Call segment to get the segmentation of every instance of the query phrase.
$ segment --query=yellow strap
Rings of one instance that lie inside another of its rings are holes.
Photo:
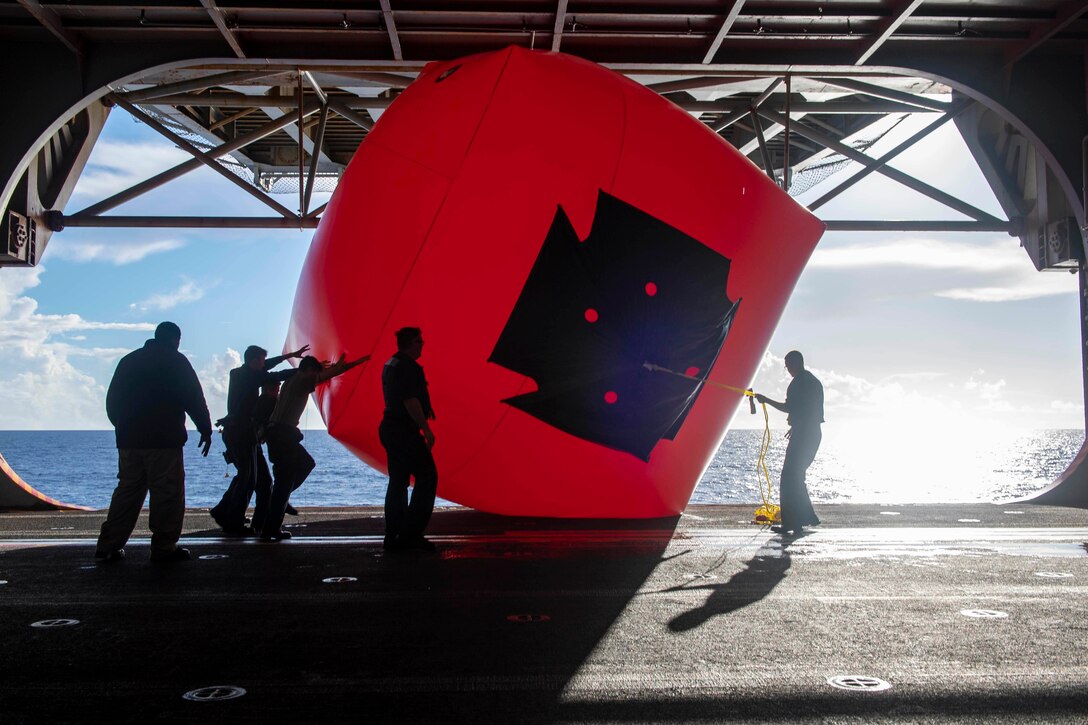
[[[762,479],[759,488],[763,505],[755,511],[755,523],[771,523],[780,520],[780,507],[769,501],[773,493],[771,481],[766,463],[766,455],[769,450],[771,439],[769,424],[769,415],[766,403],[761,403],[765,421],[765,427],[756,466],[757,474],[762,473]],[[647,362],[643,366],[648,370],[666,373],[698,382],[702,382],[707,385],[739,393],[745,396],[754,398],[755,394],[753,390],[728,385],[698,378]],[[764,491],[764,482],[767,488]]]

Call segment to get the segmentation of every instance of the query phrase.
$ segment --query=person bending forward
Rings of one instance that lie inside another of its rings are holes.
[[[335,364],[326,366],[309,354],[300,361],[297,374],[284,383],[266,429],[266,440],[269,458],[272,463],[274,481],[268,511],[264,518],[260,536],[263,541],[276,541],[290,538],[290,534],[281,528],[290,494],[303,483],[315,466],[314,460],[302,445],[303,435],[298,426],[308,400],[318,385],[369,360],[368,355],[346,363],[343,353]]]

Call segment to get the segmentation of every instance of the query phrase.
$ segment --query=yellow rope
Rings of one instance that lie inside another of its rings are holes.
[[[765,427],[756,466],[757,474],[762,473],[763,480],[759,482],[759,489],[763,505],[755,510],[753,523],[770,524],[780,521],[780,506],[769,501],[773,494],[773,489],[766,462],[766,455],[769,450],[771,439],[769,424],[769,415],[766,403],[760,403],[765,418]],[[708,380],[702,381],[698,378],[671,370],[651,363],[647,362],[642,366],[651,371],[663,372],[715,387],[739,393],[752,399],[754,407],[755,394],[753,390],[728,385]]]

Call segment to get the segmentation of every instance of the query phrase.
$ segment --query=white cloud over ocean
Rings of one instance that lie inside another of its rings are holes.
[[[817,249],[808,265],[811,269],[860,271],[900,269],[904,274],[915,272],[920,276],[941,273],[934,281],[933,295],[944,298],[978,302],[995,302],[1018,301],[1076,292],[1077,277],[1060,271],[1037,272],[1023,251],[1013,239],[990,240],[979,242],[955,242],[932,239],[910,239],[901,241],[859,244]]]
[[[104,410],[105,387],[92,375],[74,365],[71,358],[79,358],[89,363],[108,366],[127,351],[119,348],[78,345],[78,333],[92,331],[119,331],[142,332],[153,330],[153,325],[146,323],[90,321],[76,314],[42,314],[38,312],[38,302],[26,293],[40,284],[44,267],[24,269],[13,268],[0,271],[0,429],[70,429],[103,428],[108,426]]]

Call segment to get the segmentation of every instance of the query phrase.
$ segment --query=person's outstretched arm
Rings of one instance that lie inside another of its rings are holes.
[[[317,376],[317,382],[322,383],[347,371],[369,360],[371,356],[366,355],[351,361],[345,361],[345,355],[342,353],[336,362],[324,368]]]
[[[767,404],[782,412],[789,413],[789,409],[785,402],[781,402],[773,400],[761,394],[755,394],[754,397],[758,402]]]
[[[284,355],[268,358],[266,358],[264,365],[264,370],[269,371],[286,360],[292,358],[300,358],[304,356],[309,349],[309,345],[304,345],[303,347],[293,352],[285,353]]]

